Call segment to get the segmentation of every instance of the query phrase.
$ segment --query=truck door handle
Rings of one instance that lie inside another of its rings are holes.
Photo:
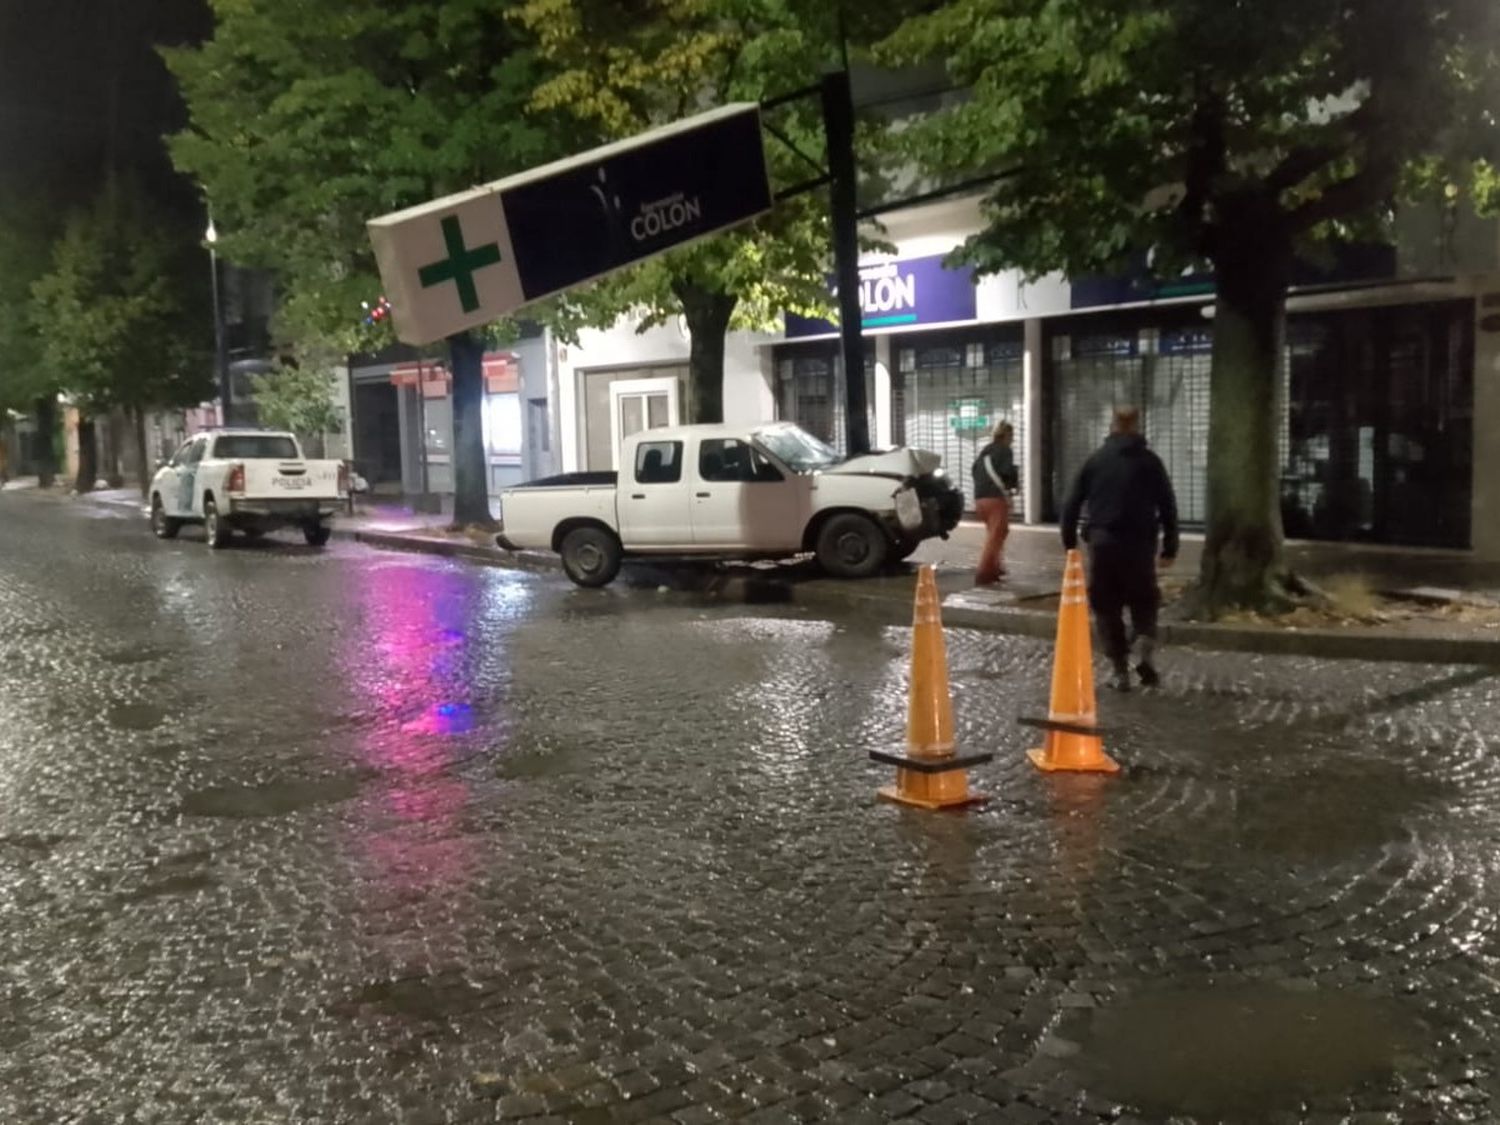
[[[644,494],[636,493],[631,495],[631,499],[638,500],[646,498]]]
[[[705,491],[706,492],[698,492],[695,494],[697,498],[709,498],[711,494]]]

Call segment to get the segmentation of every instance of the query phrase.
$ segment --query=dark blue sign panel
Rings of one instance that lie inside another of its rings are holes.
[[[1212,273],[1194,272],[1172,279],[1158,279],[1152,276],[1143,261],[1118,276],[1072,278],[1070,305],[1074,310],[1200,296],[1211,298],[1216,290]],[[1334,247],[1329,262],[1321,265],[1302,261],[1294,262],[1291,283],[1295,288],[1392,279],[1396,276],[1396,260],[1394,247],[1377,244],[1348,244]]]
[[[968,267],[953,269],[943,267],[944,254],[860,266],[860,304],[862,312],[862,327],[866,329],[970,321],[976,319],[977,309],[973,273]],[[838,328],[828,321],[787,314],[785,318],[786,337],[791,338],[837,334]]]
[[[760,131],[758,107],[750,106],[713,116],[692,128],[649,138],[649,143],[607,147],[592,159],[580,160],[542,178],[500,189],[501,200],[525,300],[530,301],[582,283],[703,236],[751,219],[771,209],[772,197]]]

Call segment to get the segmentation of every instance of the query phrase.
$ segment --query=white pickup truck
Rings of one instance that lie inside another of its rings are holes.
[[[537,549],[559,552],[568,577],[581,586],[603,586],[615,578],[624,557],[669,556],[727,559],[782,558],[813,552],[826,572],[843,578],[875,574],[887,561],[905,558],[926,538],[948,535],[963,513],[963,494],[940,472],[938,455],[903,448],[844,459],[827,445],[790,423],[769,423],[747,427],[695,426],[648,430],[622,442],[619,473],[568,473],[508,489],[501,495],[502,527],[496,542],[506,550]]]
[[[185,523],[203,523],[207,544],[215,549],[226,545],[235,529],[255,538],[278,527],[299,526],[309,546],[324,546],[331,533],[328,519],[347,506],[348,482],[346,465],[336,460],[306,460],[294,434],[247,429],[222,429],[194,435],[156,472],[149,490],[151,527],[158,538],[173,539]]]

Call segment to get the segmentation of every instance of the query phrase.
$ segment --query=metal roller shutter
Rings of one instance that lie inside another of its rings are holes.
[[[964,492],[967,507],[972,511],[974,495],[971,465],[999,422],[1006,419],[1015,427],[1014,448],[1018,471],[1022,466],[1024,443],[1024,385],[1022,344],[1019,339],[981,340],[923,343],[907,339],[896,343],[896,372],[893,381],[893,415],[898,421],[897,440],[906,445],[940,454],[945,470]],[[1020,496],[1016,497],[1014,519],[1024,518]]]

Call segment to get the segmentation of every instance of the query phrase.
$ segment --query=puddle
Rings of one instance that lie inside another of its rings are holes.
[[[1198,989],[1143,994],[1095,1013],[1075,1060],[1094,1093],[1129,1104],[1148,1115],[1182,1114],[1232,1121],[1258,1121],[1278,1111],[1296,1110],[1307,1099],[1339,1098],[1391,1074],[1399,1057],[1418,1051],[1432,1036],[1419,1019],[1396,1003],[1335,990],[1295,990],[1265,985],[1208,985]]]
[[[159,706],[145,703],[133,703],[112,706],[107,713],[107,720],[111,726],[121,730],[138,731],[148,731],[154,729],[164,721],[165,713]]]
[[[356,776],[300,781],[273,782],[257,786],[224,786],[207,788],[188,794],[181,803],[180,810],[184,815],[236,819],[282,816],[306,808],[339,803],[355,796],[365,778]]]
[[[191,894],[217,886],[217,880],[203,873],[190,873],[169,876],[143,885],[130,891],[122,893],[119,897],[122,902],[140,902],[160,897]]]
[[[153,649],[148,647],[119,650],[102,654],[101,659],[106,663],[118,666],[128,666],[142,664],[164,659],[171,654],[165,650]]]
[[[1367,763],[1360,772],[1350,771],[1347,775],[1294,778],[1267,783],[1238,795],[1232,824],[1225,825],[1239,847],[1291,861],[1328,862],[1363,854],[1376,855],[1388,846],[1412,840],[1412,822],[1426,804],[1440,806],[1453,794],[1453,787],[1438,779],[1421,778]]]
[[[73,840],[72,836],[49,834],[13,834],[0,836],[0,847],[11,847],[39,855],[50,855],[60,844]]]
[[[345,1014],[353,1014],[363,1007],[374,1008],[386,1014],[424,1020],[438,1021],[474,1010],[484,996],[455,973],[446,973],[428,977],[415,977],[376,982],[362,988],[346,1002],[335,1007]]]
[[[501,779],[516,780],[538,779],[565,775],[577,771],[581,764],[581,753],[576,750],[561,750],[546,753],[532,752],[506,756],[497,767],[497,774]]]

